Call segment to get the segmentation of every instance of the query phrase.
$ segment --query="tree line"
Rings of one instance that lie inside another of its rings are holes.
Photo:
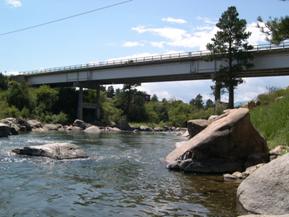
[[[99,102],[100,102],[101,119],[99,121],[104,124],[111,124],[116,123],[120,120],[125,118],[130,122],[148,122],[158,125],[181,126],[185,126],[186,121],[190,119],[201,118],[207,118],[214,113],[214,105],[213,101],[209,99],[204,101],[202,96],[199,94],[190,101],[190,103],[186,103],[181,100],[171,99],[170,100],[164,99],[159,100],[157,95],[149,96],[146,92],[137,90],[138,84],[124,84],[122,88],[114,89],[113,85],[107,87],[101,86]],[[53,88],[46,85],[38,87],[29,87],[24,83],[20,83],[16,81],[12,80],[0,74],[0,118],[11,117],[36,118],[44,122],[55,123],[62,123],[64,124],[73,122],[77,117],[78,95],[78,90],[75,88]],[[84,89],[84,102],[89,103],[96,103],[96,90]],[[95,111],[91,108],[84,112],[84,119],[91,122],[95,121]]]

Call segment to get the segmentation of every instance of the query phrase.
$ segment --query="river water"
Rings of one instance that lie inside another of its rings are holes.
[[[15,216],[20,217],[49,216],[53,217],[76,216],[84,217],[97,216],[103,217],[108,216],[161,216],[232,217],[237,216],[236,199],[236,184],[223,182],[222,177],[212,176],[200,176],[168,171],[165,167],[163,160],[166,155],[175,148],[175,143],[181,141],[181,138],[171,134],[156,134],[104,133],[99,135],[91,136],[80,134],[48,133],[50,134],[33,133],[0,139],[0,216],[6,217]],[[69,142],[79,145],[86,151],[90,158],[85,160],[58,161],[45,158],[16,156],[10,154],[10,149],[31,145],[42,144],[52,142]]]

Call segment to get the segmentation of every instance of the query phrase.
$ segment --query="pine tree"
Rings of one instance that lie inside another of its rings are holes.
[[[247,39],[250,37],[251,33],[246,31],[246,20],[240,19],[236,7],[231,6],[224,12],[216,25],[219,29],[212,40],[212,42],[207,44],[207,49],[211,51],[211,58],[216,59],[221,58],[225,62],[221,66],[219,70],[215,75],[213,79],[217,84],[216,88],[224,87],[228,90],[229,94],[229,100],[228,107],[233,109],[234,105],[234,89],[244,81],[241,78],[237,77],[237,73],[242,72],[243,70],[252,66],[250,62],[252,55],[248,51],[254,48],[248,44]],[[219,91],[215,89],[215,93],[219,93]]]

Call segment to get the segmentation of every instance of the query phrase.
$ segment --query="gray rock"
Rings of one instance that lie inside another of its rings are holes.
[[[101,133],[101,129],[99,127],[95,126],[92,126],[87,128],[83,131],[86,133],[91,134],[96,134]]]
[[[42,123],[37,120],[28,120],[27,122],[31,127],[33,129],[38,128],[42,128]]]
[[[63,126],[60,124],[45,124],[43,127],[43,128],[48,130],[49,131],[56,131]]]
[[[119,128],[115,127],[107,127],[104,129],[108,132],[121,132],[121,130]]]
[[[245,178],[241,172],[237,171],[232,174],[232,175],[238,178],[238,179],[242,179]]]
[[[76,119],[73,124],[74,127],[78,127],[84,130],[85,129],[90,126],[88,125],[90,124],[88,124],[81,120],[77,119]]]
[[[80,132],[84,129],[81,128],[76,126],[73,126],[67,129],[70,131],[73,132]]]
[[[139,128],[140,131],[150,132],[153,131],[152,128],[151,128],[147,126],[141,125]]]
[[[156,132],[163,132],[164,130],[164,128],[159,127],[155,127],[153,130]]]
[[[270,151],[270,155],[278,155],[276,156],[281,155],[289,151],[289,148],[285,146],[281,145],[277,146],[273,149],[271,150]]]
[[[17,154],[19,155],[38,156],[47,157],[59,160],[68,159],[87,158],[87,156],[84,151],[77,146],[73,144],[63,143],[52,143],[54,144],[50,144],[35,146],[31,146],[12,150],[12,152]]]
[[[0,122],[5,124],[9,126],[11,129],[11,133],[12,135],[16,135],[21,132],[30,132],[32,129],[30,125],[26,120],[19,118],[5,118],[7,119],[2,119]]]
[[[184,144],[172,151],[166,158],[167,163],[171,164],[176,161],[180,162],[187,159],[192,159],[192,163],[185,168],[185,171],[200,173],[225,173],[239,171],[243,171],[250,166],[261,163],[268,162],[269,158],[269,151],[265,140],[264,139],[253,126],[250,121],[249,110],[244,108],[239,109],[234,109],[228,111],[195,136]]]
[[[289,164],[289,154],[287,154],[274,160],[269,163],[264,165],[258,169],[249,176],[242,182],[237,191],[237,196],[238,200],[245,210],[255,213],[260,214],[267,214],[280,215],[289,213],[289,172],[288,168]]]
[[[231,174],[225,174],[223,175],[224,181],[235,181],[239,179],[235,176]]]
[[[207,120],[201,119],[197,119],[195,120],[191,120],[187,122],[187,126],[189,135],[189,138],[191,138],[198,134],[200,132],[204,129],[209,125],[209,121]]]
[[[8,125],[0,123],[0,137],[8,137],[11,133],[11,129]]]

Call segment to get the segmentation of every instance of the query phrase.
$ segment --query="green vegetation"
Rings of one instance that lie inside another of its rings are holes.
[[[251,67],[250,61],[253,55],[246,51],[250,51],[253,47],[248,44],[247,40],[252,33],[246,31],[246,26],[247,22],[243,19],[239,19],[239,15],[235,6],[231,6],[223,13],[216,25],[219,29],[212,40],[212,43],[207,43],[207,48],[211,53],[211,58],[216,60],[221,57],[225,61],[225,65],[221,65],[220,70],[216,73],[213,79],[215,82],[214,92],[216,101],[220,101],[221,89],[226,88],[229,94],[229,100],[228,107],[233,109],[234,105],[234,89],[244,81],[242,79],[237,77],[237,73],[242,71],[247,68]]]
[[[141,84],[125,84],[123,88],[114,90],[112,86],[107,88],[101,87],[100,95],[101,117],[100,121],[104,124],[116,123],[121,119],[125,119],[136,124],[144,124],[152,126],[169,126],[184,127],[187,120],[199,118],[207,118],[214,113],[214,104],[212,100],[208,100],[204,102],[202,96],[199,94],[188,103],[178,100],[167,100],[165,99],[159,100],[155,94],[151,97],[144,92],[135,88]],[[34,118],[47,123],[60,123],[65,124],[73,122],[77,117],[78,90],[74,88],[52,88],[46,85],[35,88],[29,87],[24,83],[21,83],[11,80],[0,74],[0,118],[13,117]],[[89,103],[95,103],[96,97],[96,90],[84,90],[84,102]],[[87,109],[84,113],[84,120],[88,122],[95,122],[95,110],[91,109]]]
[[[267,140],[270,148],[272,148],[278,145],[289,145],[289,89],[281,89],[279,90],[271,88],[267,94],[262,94],[258,96],[257,101],[258,106],[255,108],[250,111],[252,121],[255,126]]]

